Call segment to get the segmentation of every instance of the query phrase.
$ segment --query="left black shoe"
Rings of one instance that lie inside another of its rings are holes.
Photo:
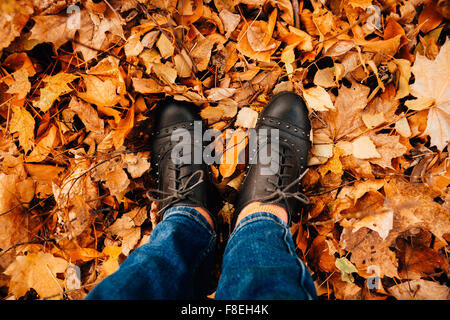
[[[162,101],[157,108],[155,116],[154,134],[151,149],[151,159],[152,167],[157,177],[157,188],[147,191],[147,197],[151,200],[159,203],[159,213],[173,206],[203,207],[211,212],[211,191],[212,189],[210,179],[209,170],[202,160],[200,164],[194,164],[194,150],[199,149],[202,153],[202,141],[195,141],[194,132],[194,121],[203,121],[198,113],[198,107],[191,103],[178,101],[171,99]],[[171,141],[172,133],[178,129],[185,129],[189,133],[190,139],[187,141]],[[174,159],[172,152],[175,147],[180,147],[185,145],[187,148],[180,151],[188,150],[188,154],[178,153],[179,156],[189,161],[183,162],[177,162],[181,158]],[[151,193],[158,195],[154,198]]]

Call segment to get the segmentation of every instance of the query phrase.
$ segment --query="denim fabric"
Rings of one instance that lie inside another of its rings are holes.
[[[295,253],[295,247],[289,227],[280,219],[271,213],[263,212],[256,212],[242,219],[231,235],[225,250],[221,276],[216,293],[216,299],[299,299],[303,300],[317,299],[315,287],[311,275],[304,264]]]
[[[203,216],[192,207],[178,206],[170,209],[166,212],[163,219],[154,229],[148,243],[138,248],[124,261],[116,272],[106,278],[90,292],[86,299],[202,299],[207,297],[210,271],[213,266],[216,234]],[[289,228],[283,221],[270,213],[259,212],[250,215],[242,220],[232,234],[226,247],[221,276],[216,293],[216,299],[313,299],[317,297],[311,276],[303,263],[297,257]]]

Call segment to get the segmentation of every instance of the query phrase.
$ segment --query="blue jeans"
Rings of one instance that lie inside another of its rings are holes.
[[[213,229],[199,212],[191,207],[179,206],[170,209],[166,212],[163,219],[153,230],[148,243],[138,248],[123,262],[118,270],[98,284],[85,299],[204,299],[208,293],[211,270],[214,264],[214,254],[216,235]],[[289,227],[281,219],[267,212],[256,212],[242,219],[229,238],[224,255],[221,276],[216,292],[215,299],[317,299],[316,293],[312,278],[304,264],[297,256]]]

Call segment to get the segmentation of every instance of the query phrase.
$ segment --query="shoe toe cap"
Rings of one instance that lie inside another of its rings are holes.
[[[281,92],[273,97],[267,106],[263,110],[261,114],[263,116],[271,117],[279,119],[282,121],[301,127],[307,130],[310,130],[311,126],[309,118],[309,112],[303,99],[298,95],[292,92]]]
[[[157,130],[180,123],[185,122],[201,120],[201,118],[198,112],[198,108],[195,104],[183,101],[177,101],[172,99],[160,102],[157,108],[155,116],[155,129]]]

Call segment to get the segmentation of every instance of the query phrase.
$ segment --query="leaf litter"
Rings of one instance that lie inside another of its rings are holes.
[[[242,181],[248,144],[245,133],[254,126],[259,113],[275,93],[292,90],[305,98],[313,126],[312,148],[309,155],[309,170],[302,183],[312,204],[294,215],[292,231],[298,254],[312,273],[320,299],[449,299],[448,242],[450,238],[449,158],[448,153],[450,112],[449,79],[448,3],[440,0],[364,1],[345,0],[335,1],[302,0],[282,1],[249,0],[177,1],[118,0],[101,2],[79,1],[79,21],[67,13],[72,1],[6,0],[0,4],[0,297],[11,299],[82,299],[98,282],[115,271],[132,251],[146,242],[158,220],[157,207],[145,197],[145,191],[155,184],[151,174],[149,144],[152,127],[152,113],[157,102],[167,96],[195,103],[207,126],[222,132],[214,142],[221,163],[211,165],[213,180],[223,199],[219,216],[219,250],[223,250],[228,235],[232,203]],[[70,279],[69,267],[81,268],[79,283]]]

